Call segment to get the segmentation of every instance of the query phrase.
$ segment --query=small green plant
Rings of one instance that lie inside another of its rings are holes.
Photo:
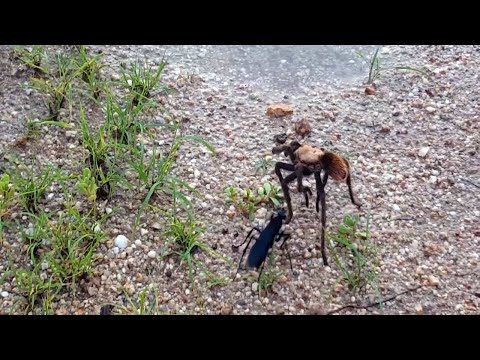
[[[21,203],[26,211],[33,213],[37,212],[39,203],[43,197],[46,190],[52,183],[57,176],[57,173],[51,164],[47,169],[39,174],[35,174],[33,170],[31,170],[26,167],[24,169],[25,176],[20,173],[15,173],[13,179],[14,179],[15,187],[18,193]]]
[[[382,72],[389,69],[402,70],[417,72],[428,78],[431,76],[428,74],[426,69],[420,69],[408,66],[401,66],[385,67],[381,66],[380,58],[378,54],[380,49],[381,48],[377,48],[375,52],[369,61],[369,72],[368,77],[367,84],[374,84],[375,80],[379,79]],[[357,55],[361,58],[366,58],[361,52],[357,52]]]
[[[116,164],[118,160],[120,150],[113,141],[111,133],[108,127],[101,127],[95,136],[88,125],[82,106],[80,109],[82,143],[89,154],[86,162],[90,169],[91,175],[95,180],[97,189],[97,198],[105,198],[113,193],[115,188],[115,184],[121,181],[121,177],[117,174]],[[109,155],[110,151],[114,153],[113,160]]]
[[[10,206],[13,202],[15,189],[13,185],[10,181],[10,177],[8,174],[4,174],[0,181],[0,245],[3,241],[3,236],[4,218],[8,215]]]
[[[87,200],[92,204],[95,214],[96,212],[96,206],[97,194],[98,188],[95,179],[92,175],[90,168],[84,168],[82,176],[80,176],[78,181],[76,185],[79,193],[87,197]]]
[[[340,225],[337,232],[333,236],[329,236],[328,247],[336,265],[339,269],[342,275],[342,280],[346,281],[350,290],[356,293],[364,288],[367,284],[371,284],[376,281],[378,274],[376,269],[378,265],[377,251],[375,245],[371,242],[370,231],[370,217],[367,218],[366,231],[359,231],[358,226],[359,220],[359,216],[345,216],[342,225]]]
[[[220,258],[228,262],[229,260],[219,254],[201,241],[200,236],[205,230],[201,223],[195,219],[193,209],[187,208],[186,217],[180,217],[177,211],[177,193],[173,193],[173,208],[171,213],[165,213],[168,220],[164,236],[168,239],[161,253],[161,257],[165,256],[168,249],[172,247],[170,254],[177,254],[180,258],[180,265],[186,263],[188,267],[188,272],[191,283],[195,287],[194,276],[194,272],[195,264],[207,275],[212,275],[202,263],[196,263],[194,258],[194,254],[198,249],[209,255]]]
[[[127,71],[122,73],[121,85],[128,90],[131,97],[133,106],[135,106],[142,102],[149,99],[155,89],[160,86],[160,79],[166,63],[163,58],[156,72],[153,71],[152,67],[146,65],[139,62],[132,63]],[[162,92],[170,92],[169,88],[162,86]]]
[[[41,128],[47,125],[51,125],[66,129],[70,128],[70,125],[67,123],[59,121],[49,121],[51,120],[38,121],[27,119],[26,124],[26,135],[27,139],[33,139],[38,138],[41,134]]]
[[[244,215],[248,215],[249,219],[253,222],[258,205],[262,203],[271,204],[276,207],[280,206],[280,201],[282,197],[281,188],[273,185],[267,182],[257,189],[256,193],[250,189],[241,190],[231,186],[225,187],[224,192],[227,203],[234,204]]]
[[[267,268],[263,271],[258,284],[258,293],[260,298],[262,290],[267,294],[269,289],[271,289],[281,274],[281,272],[274,269],[274,255],[275,254],[271,253],[268,258],[268,263]]]
[[[124,290],[125,297],[126,297],[131,309],[125,307],[121,309],[123,313],[135,315],[161,315],[159,308],[159,304],[158,295],[156,289],[154,289],[153,300],[150,305],[147,297],[147,287],[140,294],[137,303],[133,302],[128,293]]]
[[[14,49],[14,54],[17,59],[24,63],[27,67],[31,68],[40,73],[44,74],[48,74],[49,72],[48,66],[42,66],[45,60],[45,51],[43,47],[36,45],[32,47],[31,51],[25,48],[18,47]]]
[[[82,69],[81,75],[83,81],[89,85],[90,93],[94,99],[98,99],[101,92],[100,73],[101,69],[106,65],[100,63],[99,59],[104,55],[101,53],[91,58],[90,58],[85,47],[86,46],[81,45],[78,49],[79,57],[76,63],[78,68]]]
[[[200,137],[196,136],[179,136],[175,135],[172,145],[168,153],[158,159],[154,176],[155,176],[155,180],[153,184],[150,188],[137,214],[134,227],[136,228],[143,212],[149,204],[154,193],[159,190],[172,195],[179,201],[189,208],[193,207],[191,203],[183,193],[177,189],[182,188],[195,192],[195,190],[183,181],[172,175],[170,173],[181,145],[185,142],[191,142],[200,144],[204,146],[213,154],[215,154],[215,149],[206,141]],[[174,134],[178,134],[176,130]]]
[[[255,173],[265,175],[272,166],[273,162],[271,159],[261,158],[260,159],[256,161],[254,165],[255,167]]]

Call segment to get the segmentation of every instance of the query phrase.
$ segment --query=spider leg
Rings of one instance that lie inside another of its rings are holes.
[[[286,225],[290,222],[293,215],[293,211],[291,203],[291,198],[289,192],[288,184],[293,181],[294,181],[297,176],[296,172],[291,173],[287,177],[283,178],[281,171],[282,169],[289,171],[295,171],[295,166],[287,163],[277,162],[275,166],[275,171],[279,179],[285,199],[286,203],[287,203],[288,213],[285,223]]]
[[[303,193],[305,198],[306,207],[308,208],[309,206],[309,200],[308,196],[313,194],[311,190],[308,186],[304,186],[303,183],[303,175],[310,175],[310,173],[303,165],[299,164],[298,164],[296,165],[295,166],[295,172],[297,176],[297,189],[299,193]]]
[[[350,173],[347,175],[346,182],[348,186],[349,193],[352,203],[357,206],[358,209],[360,209],[362,205],[361,204],[361,203],[356,200],[353,193],[352,188],[351,181],[351,177]]]

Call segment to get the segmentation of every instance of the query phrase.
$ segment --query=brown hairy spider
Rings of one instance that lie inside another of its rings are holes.
[[[284,223],[288,224],[291,220],[293,213],[289,191],[288,184],[297,178],[297,188],[299,192],[304,194],[307,208],[308,206],[308,194],[312,194],[310,188],[302,185],[303,176],[309,176],[314,174],[316,185],[317,194],[316,203],[316,211],[319,212],[319,202],[321,202],[322,209],[321,218],[322,223],[321,240],[321,248],[324,265],[328,266],[325,250],[326,205],[324,188],[325,188],[329,175],[336,181],[347,183],[351,200],[360,210],[361,204],[355,199],[351,185],[351,169],[347,160],[337,154],[327,151],[323,148],[319,149],[308,145],[302,145],[297,141],[293,141],[288,144],[275,147],[271,150],[274,155],[283,152],[285,156],[290,158],[292,164],[280,162],[276,162],[275,171],[279,179],[288,209],[288,216]],[[294,172],[283,178],[281,169]],[[322,178],[321,174],[322,169],[324,173]]]

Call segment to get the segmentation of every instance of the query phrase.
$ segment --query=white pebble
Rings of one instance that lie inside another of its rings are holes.
[[[141,246],[142,244],[143,243],[139,240],[135,240],[135,245],[137,246]]]
[[[118,247],[114,247],[113,250],[114,254],[118,254],[119,252],[119,248]]]
[[[196,169],[194,171],[194,176],[195,178],[199,178],[201,175],[200,171]]]
[[[258,284],[257,282],[253,282],[251,287],[253,292],[257,292],[258,290]]]
[[[401,209],[397,204],[395,204],[392,206],[393,210],[394,210],[398,212],[402,210]]]
[[[123,235],[118,235],[115,240],[115,244],[118,248],[123,249],[127,247],[128,245],[128,239]]]
[[[423,157],[425,157],[429,151],[430,149],[430,147],[424,147],[420,149],[418,153],[418,156]]]
[[[429,106],[430,107],[426,107],[425,109],[428,113],[432,113],[436,111],[437,110],[433,107]]]
[[[152,251],[149,251],[147,255],[149,256],[147,257],[154,258],[155,258],[157,254],[156,253],[154,250],[150,250]]]
[[[148,230],[144,229],[145,228],[141,228],[140,231],[141,235],[144,236],[147,234],[148,234]]]
[[[109,207],[105,208],[106,215],[107,214],[113,213],[111,212],[114,211],[110,208]]]
[[[1,291],[1,296],[4,298],[8,297],[9,293],[7,291],[3,291],[2,293]]]
[[[101,232],[101,228],[99,224],[96,224],[94,228],[94,232],[96,233],[100,233]]]

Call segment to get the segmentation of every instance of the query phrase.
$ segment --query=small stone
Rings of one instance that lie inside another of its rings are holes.
[[[227,306],[222,307],[221,312],[220,310],[221,315],[231,315],[233,312],[233,307],[229,305],[225,305]]]
[[[309,250],[308,249],[304,249],[306,250],[303,252],[303,256],[306,260],[307,259],[311,258],[311,254]]]
[[[151,258],[155,258],[157,254],[156,253],[154,250],[152,250],[148,252],[147,256]]]
[[[113,210],[110,208],[109,207],[105,208],[106,215],[107,214],[111,214]]]
[[[114,254],[118,254],[119,252],[119,248],[117,247],[115,247],[111,250],[113,250]]]
[[[9,293],[6,291],[2,291],[1,294],[2,297],[4,298],[8,297]]]
[[[141,240],[135,240],[135,245],[137,246],[141,246],[142,244]]]
[[[430,149],[430,147],[424,147],[420,149],[418,153],[418,156],[423,157],[425,157],[429,151]]]
[[[28,87],[25,91],[28,96],[30,96],[33,90],[34,89],[29,88]]]
[[[256,282],[254,282],[251,287],[253,292],[257,292],[258,290],[258,285],[260,285]]]
[[[186,288],[185,293],[187,296],[190,294],[190,290],[188,289],[187,290]]]
[[[433,113],[437,110],[433,107],[429,106],[424,109],[429,113]]]
[[[195,169],[194,172],[194,176],[195,178],[199,178],[201,175],[200,171],[197,169]]]
[[[94,232],[96,233],[100,233],[102,231],[100,225],[98,224],[96,224],[94,228]]]
[[[438,281],[440,280],[435,277],[436,276],[430,275],[428,278],[429,281],[431,285],[436,286],[438,286],[440,282]]]
[[[41,265],[41,269],[44,270],[48,269],[49,265],[48,261],[43,261]]]
[[[397,204],[395,204],[392,206],[393,210],[398,212],[402,210],[401,209]]]
[[[161,225],[160,224],[156,222],[157,223],[152,224],[152,228],[157,229],[155,230],[159,230],[161,229]]]
[[[120,80],[120,76],[118,74],[114,73],[111,75],[111,80],[114,81],[118,81]]]
[[[118,235],[115,240],[115,244],[119,249],[123,249],[127,247],[128,245],[128,239],[123,235]]]
[[[418,313],[418,315],[423,314],[424,310],[423,312],[423,308],[421,304],[417,304],[415,307],[415,311],[417,315]]]
[[[144,236],[147,234],[148,234],[148,230],[143,228],[141,228],[140,231],[141,235]]]
[[[376,89],[372,86],[367,86],[365,89],[365,93],[368,95],[374,95],[376,93]]]
[[[267,115],[273,117],[281,117],[292,114],[293,112],[293,108],[289,105],[282,103],[278,104],[269,105],[267,109]]]

